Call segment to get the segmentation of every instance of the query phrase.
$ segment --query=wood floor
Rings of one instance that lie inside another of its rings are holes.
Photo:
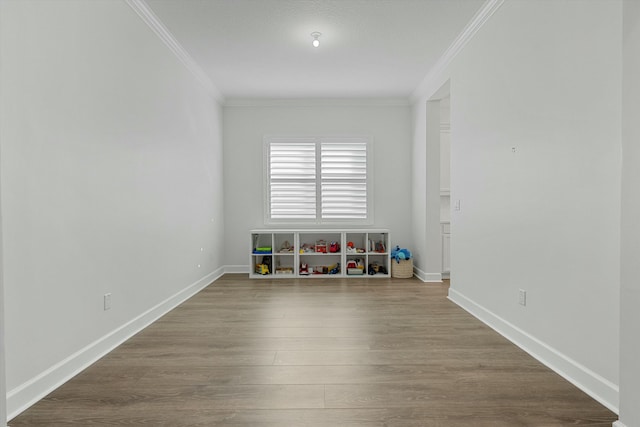
[[[618,417],[445,298],[448,285],[422,283],[414,279],[286,280],[248,280],[245,275],[226,275],[11,421],[10,426],[124,425],[175,426],[436,426],[440,427],[593,426],[610,427]]]

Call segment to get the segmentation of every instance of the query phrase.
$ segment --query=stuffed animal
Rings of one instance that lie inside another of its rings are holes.
[[[395,259],[398,264],[400,260],[411,259],[411,252],[407,249],[402,249],[398,246],[396,246],[391,252],[391,257]]]

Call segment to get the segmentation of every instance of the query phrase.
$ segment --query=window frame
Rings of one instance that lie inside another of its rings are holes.
[[[373,210],[374,204],[373,190],[374,172],[373,164],[374,162],[372,138],[367,136],[354,135],[340,136],[288,136],[267,135],[263,136],[263,213],[265,225],[293,225],[302,226],[307,225],[311,226],[326,225],[374,225],[374,214]],[[270,174],[270,143],[314,143],[316,148],[316,215],[314,219],[294,218],[271,218],[270,193],[271,189]],[[366,218],[350,219],[346,218],[322,219],[321,187],[322,181],[321,170],[321,143],[364,143],[366,147],[366,207],[367,213]]]

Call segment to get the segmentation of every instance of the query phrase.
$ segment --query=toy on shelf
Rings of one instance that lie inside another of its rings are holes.
[[[353,242],[351,241],[350,240],[347,244],[346,252],[349,253],[357,253],[357,251]]]
[[[325,266],[315,266],[313,269],[313,273],[316,275],[327,274],[329,273],[329,267]]]
[[[358,259],[351,259],[353,260],[348,260],[347,265],[347,275],[360,275],[364,274],[364,266],[362,260]]]
[[[304,263],[301,263],[299,273],[301,275],[309,275],[310,273],[308,264]]]
[[[339,253],[340,251],[340,243],[338,242],[331,242],[329,245],[329,252],[334,253]]]
[[[258,247],[254,248],[253,253],[256,254],[270,254],[272,253],[272,249],[269,245],[269,247]]]
[[[279,252],[282,253],[292,253],[294,249],[293,250],[293,246],[288,242],[290,241],[284,241],[282,244]]]
[[[373,264],[369,264],[368,269],[368,274],[371,275],[375,275],[377,273],[376,269]]]
[[[382,274],[388,274],[388,272],[385,266],[383,265],[378,264],[377,262],[374,262],[368,265],[368,274],[370,275],[374,275],[379,273]]]
[[[329,274],[336,274],[340,273],[340,264],[339,262],[334,265],[330,267],[329,268]]]
[[[327,253],[327,245],[325,241],[324,240],[320,240],[316,242],[315,247],[315,252],[318,253]]]
[[[269,269],[267,265],[263,264],[256,264],[255,273],[257,274],[264,275],[268,275],[269,273]]]
[[[275,271],[275,274],[278,275],[293,275],[294,272],[293,267],[277,267]]]
[[[303,244],[302,244],[300,248],[299,253],[303,254],[306,253],[312,253],[314,252],[314,248],[312,245],[305,243]]]

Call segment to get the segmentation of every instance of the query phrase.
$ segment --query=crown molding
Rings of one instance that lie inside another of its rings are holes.
[[[224,103],[224,107],[314,107],[327,106],[331,107],[338,106],[375,107],[408,106],[412,105],[407,98],[227,98]]]
[[[168,29],[156,15],[144,0],[124,0],[136,13],[152,30],[186,68],[193,74],[196,79],[212,97],[222,104],[224,101],[224,97],[207,75],[186,50],[182,46]]]
[[[487,0],[436,63],[429,71],[422,81],[412,94],[411,99],[414,102],[426,95],[434,81],[463,49],[479,30],[503,4],[505,0]]]

